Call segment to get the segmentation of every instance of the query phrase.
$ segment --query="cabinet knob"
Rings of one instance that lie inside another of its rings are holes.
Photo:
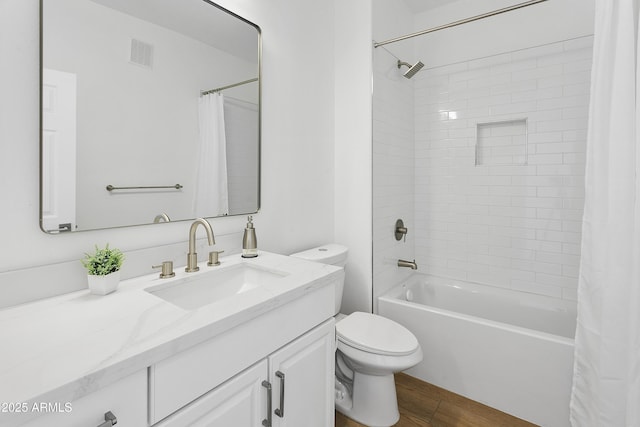
[[[98,427],[111,427],[117,424],[117,419],[115,415],[110,411],[109,411],[104,414],[104,416],[105,422],[101,423]]]

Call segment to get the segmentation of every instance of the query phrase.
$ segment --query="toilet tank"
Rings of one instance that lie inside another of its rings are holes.
[[[348,253],[348,248],[342,245],[332,243],[289,255],[290,256],[320,263],[328,264],[340,267],[345,267]],[[336,285],[335,306],[335,314],[338,314],[340,310],[344,285],[344,278]]]

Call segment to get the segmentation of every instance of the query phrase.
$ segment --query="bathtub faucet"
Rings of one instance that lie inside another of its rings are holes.
[[[417,265],[415,261],[415,259],[412,261],[408,261],[400,259],[399,258],[397,265],[399,267],[407,267],[412,269],[413,270],[417,270]]]

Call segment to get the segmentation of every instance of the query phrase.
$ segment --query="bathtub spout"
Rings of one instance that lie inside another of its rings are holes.
[[[415,261],[415,259],[412,261],[408,261],[400,259],[397,264],[398,267],[407,267],[412,269],[413,270],[417,270],[417,265]]]

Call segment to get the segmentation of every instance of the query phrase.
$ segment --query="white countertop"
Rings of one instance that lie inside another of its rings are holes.
[[[0,310],[0,403],[69,402],[101,388],[137,371],[306,294],[330,284],[345,274],[341,268],[261,251],[257,258],[245,259],[235,255],[221,258],[222,267],[245,263],[290,273],[275,283],[261,286],[246,293],[190,311],[184,310],[145,291],[146,288],[190,275],[204,274],[218,267],[207,267],[205,262],[200,264],[201,272],[185,273],[183,268],[176,268],[176,277],[172,279],[158,279],[158,273],[122,281],[116,292],[105,296],[90,295],[88,289],[11,308]],[[1,426],[6,414],[0,413]]]

